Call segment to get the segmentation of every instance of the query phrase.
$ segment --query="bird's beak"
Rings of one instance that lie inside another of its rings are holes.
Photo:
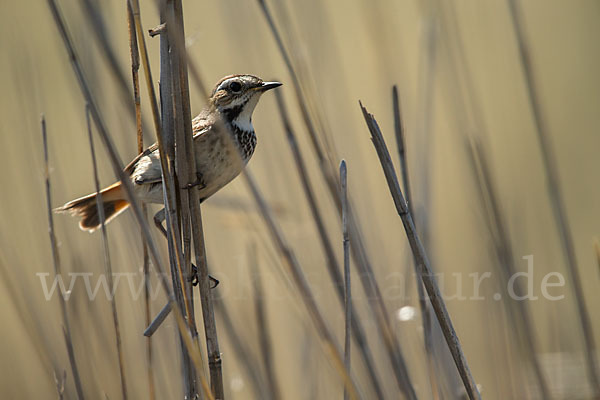
[[[282,83],[274,81],[272,82],[263,82],[261,86],[258,88],[259,90],[264,92],[265,91],[276,88],[282,85]]]

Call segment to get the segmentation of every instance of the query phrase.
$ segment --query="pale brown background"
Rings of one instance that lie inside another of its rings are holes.
[[[308,69],[302,79],[316,97],[332,137],[336,158],[348,160],[350,193],[361,221],[372,262],[420,399],[431,398],[424,361],[420,320],[399,323],[394,312],[404,305],[417,305],[406,240],[358,106],[359,98],[376,116],[390,146],[394,150],[391,85],[398,84],[401,95],[412,185],[420,224],[426,220],[427,246],[434,270],[445,273],[447,293],[457,292],[451,273],[461,274],[464,296],[473,296],[469,273],[491,271],[494,258],[467,155],[467,137],[478,137],[486,144],[519,269],[525,269],[524,255],[534,255],[536,296],[543,276],[554,270],[567,275],[553,217],[513,28],[505,0],[302,1],[270,2],[278,22],[288,12],[291,23],[279,25],[294,54]],[[49,132],[53,207],[93,190],[92,169],[85,129],[84,103],[45,1],[0,2],[0,150],[0,267],[1,271],[0,394],[3,398],[56,398],[52,372],[69,368],[62,338],[58,300],[45,301],[37,272],[52,272],[43,183],[43,165],[39,115],[45,113]],[[600,227],[600,134],[600,47],[600,2],[593,0],[522,0],[527,38],[562,187],[596,340],[600,340],[598,265],[591,245]],[[283,278],[281,263],[241,179],[206,202],[203,211],[211,271],[221,282],[217,293],[224,299],[245,341],[257,348],[247,248],[257,246],[274,344],[276,371],[285,399],[340,398],[342,385],[325,356],[294,288]],[[210,0],[183,2],[188,51],[209,87],[226,73],[250,73],[284,82],[283,92],[334,240],[341,254],[339,219],[319,174],[295,102],[290,79],[256,1]],[[325,263],[284,135],[272,93],[268,93],[256,109],[254,120],[260,144],[250,165],[295,250],[334,332],[342,339],[343,317],[325,271]],[[509,326],[500,302],[493,301],[495,275],[480,288],[485,300],[450,300],[448,306],[474,376],[486,399],[537,398],[521,375],[526,362],[510,347]],[[110,308],[102,292],[95,301],[88,301],[82,281],[77,282],[68,305],[74,328],[75,348],[88,398],[119,398],[120,390]],[[558,398],[585,398],[586,382],[581,360],[582,343],[569,280],[566,286],[550,292],[565,295],[562,301],[529,301],[542,358],[564,360],[561,367],[544,362]],[[135,156],[135,127],[116,94],[114,82],[77,1],[62,0],[61,5],[108,125],[124,163]],[[131,398],[147,397],[143,332],[143,300],[134,300],[123,282],[117,294],[126,358],[126,371]],[[55,219],[64,272],[94,272],[93,285],[103,269],[101,235],[81,233],[75,220],[59,214]],[[157,398],[181,398],[175,327],[171,319],[155,335]],[[114,271],[137,272],[141,266],[141,243],[133,218],[128,212],[108,227]],[[122,68],[130,77],[125,1],[99,1]],[[228,398],[245,399],[254,394],[218,319]],[[398,397],[398,390],[356,277],[354,289],[387,396]],[[146,1],[141,12],[145,29],[158,22],[154,1]],[[367,398],[372,398],[358,353],[354,353],[355,372]],[[114,179],[103,149],[99,151],[102,184],[110,184]],[[158,76],[158,39],[148,39],[156,80]],[[202,97],[192,85],[193,114],[202,108]],[[143,117],[150,122],[146,90],[142,89]],[[446,390],[446,399],[456,398],[460,384]],[[76,395],[69,371],[66,388],[70,397]],[[162,292],[152,307],[157,311],[164,303]],[[399,297],[407,282],[410,298]],[[242,204],[246,212],[231,208],[231,203]],[[148,128],[147,145],[155,134]]]

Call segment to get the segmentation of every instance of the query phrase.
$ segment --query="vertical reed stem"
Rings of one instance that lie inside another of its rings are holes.
[[[344,265],[344,292],[345,324],[344,347],[344,364],[349,374],[351,370],[351,321],[352,316],[351,297],[350,261],[350,255],[349,248],[350,244],[347,223],[347,169],[345,159],[340,162],[340,193],[342,209],[342,222]],[[348,395],[346,387],[344,387],[344,400],[348,400]]]
[[[105,216],[97,168],[97,162],[89,113],[89,107],[86,103],[85,111],[88,136],[90,147],[93,170],[94,181],[96,193],[96,204],[101,225],[104,259],[105,274],[112,297],[110,298],[111,310],[115,335],[118,360],[121,383],[122,397],[125,400],[128,398],[127,393],[127,387],[124,368],[124,360],[122,348],[122,343],[115,296],[116,296],[113,278],[112,266],[110,258],[106,228],[105,223]]]
[[[41,121],[41,128],[43,141],[44,161],[44,173],[46,193],[46,202],[48,214],[48,221],[54,272],[56,278],[62,276],[61,266],[57,243],[54,229],[54,225],[52,209],[49,163],[47,135],[45,118],[42,114]],[[66,345],[69,360],[74,380],[78,399],[83,400],[84,398],[83,391],[72,342],[72,337],[65,299],[62,294],[58,296],[60,305],[63,323],[63,333]]]

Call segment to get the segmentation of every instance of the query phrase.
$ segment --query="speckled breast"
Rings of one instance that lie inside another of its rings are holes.
[[[241,129],[234,125],[232,125],[233,133],[242,157],[245,163],[249,160],[253,154],[256,147],[257,141],[256,135],[254,131],[246,131]]]

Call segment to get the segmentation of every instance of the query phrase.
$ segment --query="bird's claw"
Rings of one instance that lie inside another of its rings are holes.
[[[182,189],[187,190],[191,189],[197,186],[201,186],[202,189],[203,187],[204,189],[205,185],[202,181],[197,180],[197,181],[190,183],[182,187]]]
[[[191,183],[189,183],[182,188],[188,190],[198,186],[201,186],[201,189],[206,187],[202,176],[199,172],[197,175],[197,180]]]
[[[192,274],[189,279],[190,283],[191,282],[192,286],[197,286],[199,283],[198,268],[194,265],[192,263]],[[211,286],[210,289],[214,289],[218,286],[220,282],[215,278],[210,275],[208,277],[210,281],[215,285]]]

